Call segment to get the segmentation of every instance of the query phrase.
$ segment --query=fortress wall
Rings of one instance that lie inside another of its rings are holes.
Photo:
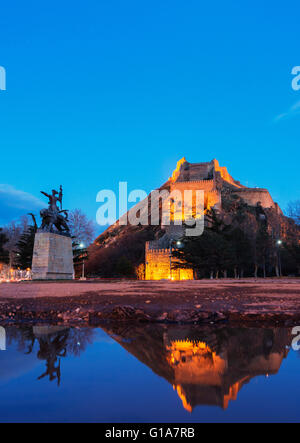
[[[189,180],[199,180],[208,178],[212,171],[212,164],[210,163],[197,163],[191,165],[188,172],[189,172]]]
[[[184,157],[177,162],[176,170],[175,168],[170,179],[173,182],[179,181],[202,180],[206,179],[212,176],[214,163],[212,162],[193,163],[193,164],[187,162]]]
[[[226,167],[220,166],[218,161],[215,159],[209,162],[194,163],[190,163],[186,161],[185,156],[177,162],[176,170],[174,170],[170,179],[172,183],[179,182],[194,181],[211,179],[216,177],[218,174],[222,179],[235,186],[241,186],[238,182],[237,183],[229,173]]]
[[[276,208],[276,206],[268,190],[260,188],[255,188],[251,189],[239,189],[233,192],[235,194],[239,195],[248,205],[252,206],[256,206],[258,202],[261,202],[262,207],[267,208]]]
[[[146,263],[145,270],[145,280],[151,280],[170,279],[170,258],[169,253],[170,253],[169,249],[149,249],[146,244],[146,250],[145,259]]]
[[[172,183],[170,187],[170,190],[179,190],[182,192],[185,190],[198,190],[211,191],[215,189],[215,185],[214,180],[192,180],[190,181],[183,181]]]
[[[205,193],[204,197],[205,199],[205,209],[208,209],[216,205],[220,209],[222,205],[221,194],[218,190],[215,190]]]
[[[215,184],[214,180],[194,180],[196,181],[182,182],[178,182],[171,184],[170,189],[171,193],[174,190],[178,190],[182,192],[182,198],[184,198],[184,191],[187,190],[197,191],[198,190],[204,190],[204,204],[205,208],[209,208],[217,204],[221,207],[221,193],[215,188]]]
[[[216,159],[213,160],[214,170],[215,172],[219,172],[222,179],[232,184],[233,185],[237,186],[236,182],[234,180],[228,172],[227,167],[221,167]]]
[[[181,173],[181,169],[182,165],[186,163],[186,160],[184,156],[183,158],[178,161],[177,164],[177,165],[170,178],[170,180],[175,181],[177,180]]]
[[[189,269],[181,269],[171,270],[170,265],[170,249],[153,249],[150,247],[156,243],[150,242],[146,242],[145,257],[145,280],[152,280],[171,279],[178,280],[193,279],[193,271]]]

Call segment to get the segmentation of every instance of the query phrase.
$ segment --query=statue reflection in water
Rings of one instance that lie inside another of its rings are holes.
[[[46,371],[38,377],[39,380],[49,375],[49,381],[57,380],[57,385],[59,386],[61,377],[60,364],[60,358],[66,356],[67,350],[67,341],[69,334],[69,330],[64,330],[59,333],[52,336],[52,334],[41,336],[39,339],[39,344],[40,348],[37,355],[40,360],[46,360]]]
[[[38,378],[39,381],[47,376],[50,382],[56,380],[58,387],[61,381],[61,359],[71,355],[78,356],[85,350],[87,345],[92,342],[94,333],[92,328],[84,328],[80,329],[61,326],[43,326],[11,327],[6,328],[8,344],[13,341],[18,342],[18,350],[28,355],[32,353],[37,349],[37,359],[46,361],[46,366],[45,370]]]

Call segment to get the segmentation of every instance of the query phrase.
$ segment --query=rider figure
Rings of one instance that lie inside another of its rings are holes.
[[[56,190],[52,190],[52,194],[50,195],[43,191],[39,191],[43,194],[49,199],[49,210],[53,213],[57,214],[59,211],[59,209],[57,205],[57,202],[60,202],[61,210],[62,208],[62,186],[60,186],[60,189],[59,194]],[[58,198],[57,196],[58,194]]]
[[[46,196],[49,200],[48,204],[49,204],[48,208],[40,211],[40,213],[42,220],[42,224],[40,229],[45,230],[52,232],[53,224],[57,229],[58,231],[62,232],[69,233],[69,228],[67,223],[68,221],[68,211],[62,209],[62,186],[60,186],[60,191],[52,190],[52,194],[48,194],[42,190],[41,193]],[[58,207],[57,202],[61,203],[60,204],[60,208]]]

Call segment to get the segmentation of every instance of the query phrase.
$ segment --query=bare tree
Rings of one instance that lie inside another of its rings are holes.
[[[9,252],[9,265],[10,267],[14,266],[16,250],[16,246],[21,236],[28,228],[28,216],[22,216],[19,220],[10,222],[8,225],[3,228],[3,232],[8,240],[3,247]]]
[[[288,216],[294,219],[297,224],[300,224],[300,200],[294,200],[296,201],[291,201],[288,205],[287,210]]]
[[[69,212],[69,218],[68,222],[70,229],[71,235],[79,242],[83,242],[86,246],[90,244],[93,240],[95,236],[95,223],[91,220],[89,220],[85,214],[79,209],[74,210]]]

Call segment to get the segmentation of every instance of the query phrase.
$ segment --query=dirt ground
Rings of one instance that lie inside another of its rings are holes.
[[[213,322],[228,319],[258,320],[286,323],[292,321],[296,323],[300,321],[300,279],[294,278],[284,278],[280,279],[207,280],[191,281],[112,281],[36,282],[0,283],[0,321],[12,320],[37,319],[56,321],[78,321],[91,322],[102,319],[183,322],[192,322],[196,323],[206,321]]]

